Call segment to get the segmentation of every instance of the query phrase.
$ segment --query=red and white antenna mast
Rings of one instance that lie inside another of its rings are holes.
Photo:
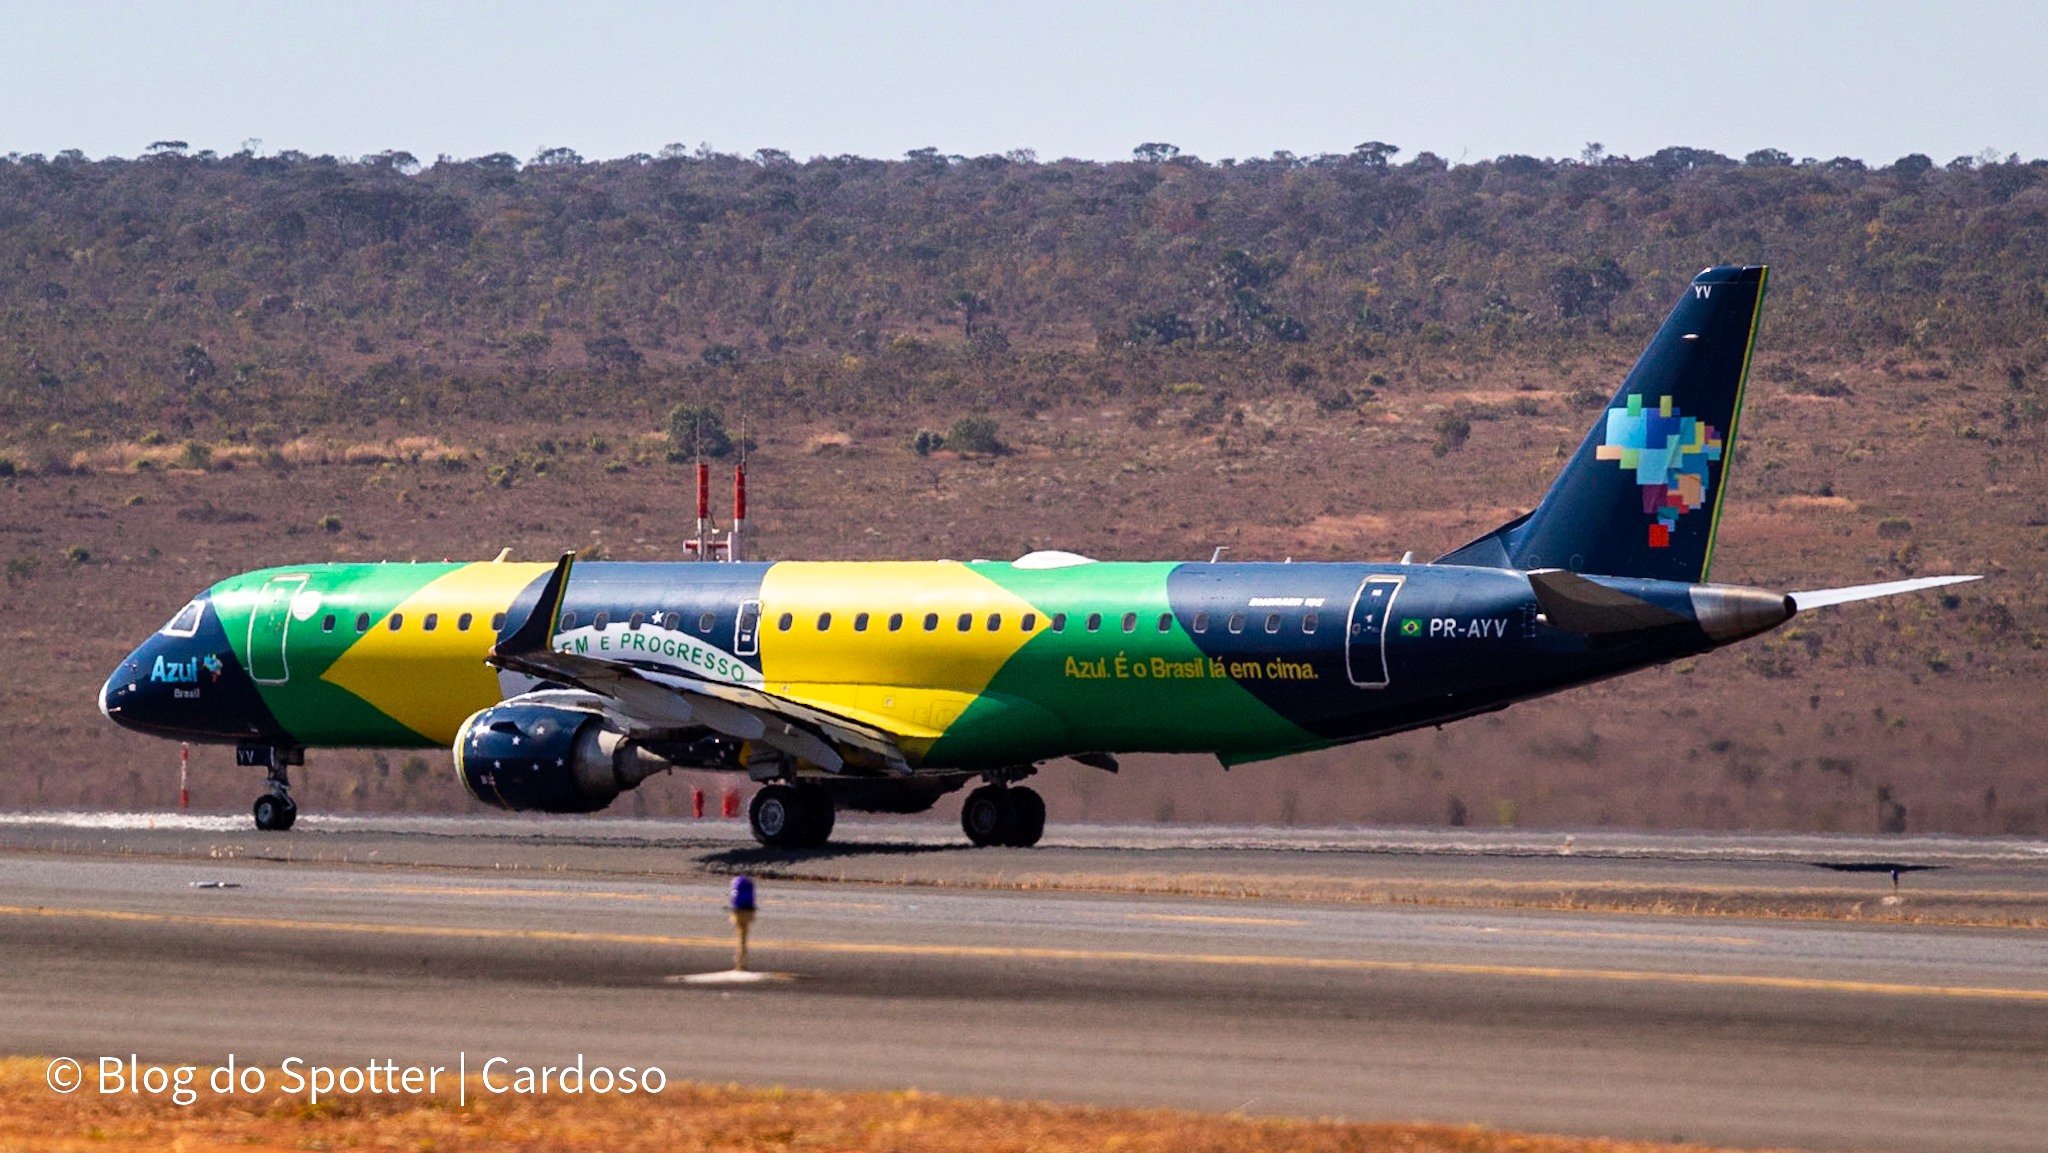
[[[709,465],[700,461],[696,464],[697,483],[696,532],[693,548],[699,560],[710,560],[708,548],[709,520]]]
[[[747,496],[744,455],[735,466],[734,481],[734,517],[726,541],[726,560],[738,562],[741,535],[747,516]]]

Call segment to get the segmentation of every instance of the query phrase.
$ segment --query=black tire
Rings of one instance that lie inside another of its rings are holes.
[[[288,826],[283,823],[285,800],[273,794],[265,794],[257,799],[252,807],[252,813],[257,830],[266,831],[279,831]]]
[[[971,792],[964,801],[961,816],[962,827],[971,843],[981,847],[1006,844],[1013,818],[1013,809],[1008,795],[1010,790],[997,786],[984,786]]]
[[[749,818],[751,831],[757,842],[770,847],[788,847],[801,843],[809,824],[807,813],[809,808],[798,790],[787,785],[771,784],[758,791],[750,803]]]
[[[282,805],[282,811],[275,826],[278,831],[288,831],[294,826],[298,812],[298,805],[289,797],[281,797]]]
[[[1002,843],[1014,847],[1033,847],[1043,835],[1046,816],[1045,804],[1041,796],[1029,787],[1014,787],[1007,790],[1011,811],[1011,820],[1007,836]]]
[[[809,784],[797,786],[805,812],[803,839],[797,843],[805,847],[823,846],[829,839],[836,821],[836,809],[829,791],[818,785]]]

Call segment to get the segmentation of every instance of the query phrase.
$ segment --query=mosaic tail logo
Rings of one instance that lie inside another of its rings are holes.
[[[1608,409],[1604,443],[1596,448],[1596,459],[1616,461],[1624,471],[1633,471],[1641,492],[1644,513],[1657,518],[1648,528],[1648,545],[1654,548],[1669,548],[1671,533],[1680,517],[1702,506],[1707,488],[1709,464],[1723,459],[1722,433],[1696,418],[1679,414],[1670,395],[1661,396],[1654,411],[1646,408],[1642,394],[1629,394],[1625,406]]]

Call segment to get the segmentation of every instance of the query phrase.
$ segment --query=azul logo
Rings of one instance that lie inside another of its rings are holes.
[[[1694,417],[1679,414],[1670,395],[1661,396],[1654,411],[1646,408],[1642,394],[1629,394],[1624,407],[1608,409],[1604,442],[1596,448],[1596,459],[1617,462],[1623,470],[1633,472],[1641,492],[1643,513],[1657,517],[1648,529],[1648,545],[1653,548],[1669,548],[1671,533],[1681,516],[1702,506],[1706,498],[1710,463],[1721,461],[1725,444],[1719,431]]]
[[[224,667],[219,658],[212,654],[183,661],[167,660],[160,654],[156,659],[149,678],[154,682],[197,684],[203,669],[209,681],[217,681]]]

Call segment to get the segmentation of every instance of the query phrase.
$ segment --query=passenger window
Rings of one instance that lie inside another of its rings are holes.
[[[358,633],[366,632],[369,628],[371,623],[370,615],[366,613],[362,613],[357,615],[355,627]]]
[[[866,632],[870,619],[870,614],[866,612],[862,612],[857,614],[854,620],[853,625],[855,632]]]
[[[459,615],[457,622],[457,629],[461,632],[468,632],[473,622],[473,614],[466,612]]]
[[[1067,623],[1067,614],[1063,613],[1056,613],[1051,617],[1050,622],[1051,629],[1056,633],[1063,633]]]
[[[923,622],[925,631],[930,632],[935,631],[938,627],[939,619],[938,614],[934,613],[927,613]]]
[[[1159,615],[1157,625],[1158,631],[1163,633],[1171,631],[1174,617],[1171,613],[1163,613]]]
[[[1243,630],[1246,622],[1245,613],[1233,613],[1229,618],[1227,624],[1228,631],[1233,634],[1240,634]]]
[[[1102,618],[1100,613],[1090,613],[1086,619],[1085,626],[1087,631],[1091,633],[1098,631],[1101,625]]]
[[[714,629],[716,617],[714,613],[709,611],[701,613],[698,621],[698,631],[708,634]],[[675,628],[673,622],[670,627]],[[675,613],[670,615],[675,618]]]
[[[967,632],[971,630],[973,622],[973,613],[960,613],[956,622],[958,631],[963,632]]]
[[[506,614],[502,612],[493,614],[491,623],[491,627],[494,632],[502,631],[505,622]]]
[[[645,622],[646,618],[644,613],[636,611],[630,615],[628,625],[629,631],[638,631]]]
[[[562,614],[560,621],[560,630],[565,631],[571,630],[576,627],[578,619],[577,613],[573,611],[567,611]]]
[[[900,630],[903,622],[903,614],[899,613],[892,613],[888,622],[888,629],[892,632]]]
[[[1020,630],[1027,634],[1033,631],[1036,626],[1037,618],[1035,613],[1025,613],[1020,621]]]
[[[1198,634],[1206,633],[1209,622],[1209,617],[1206,611],[1194,614],[1192,631]]]
[[[995,632],[1000,630],[1002,621],[1002,617],[1000,613],[990,613],[987,618],[987,627],[988,631]]]
[[[607,627],[610,619],[608,611],[601,610],[594,615],[593,622],[593,626],[596,631],[603,632]]]
[[[1281,614],[1277,613],[1272,613],[1267,616],[1265,623],[1265,631],[1269,634],[1275,634],[1279,632],[1281,625]]]
[[[660,622],[662,628],[669,631],[678,631],[681,621],[680,613],[670,612],[662,616]],[[700,622],[700,631],[709,632],[711,626],[709,622]]]
[[[1307,612],[1302,619],[1302,633],[1307,634],[1312,634],[1316,632],[1319,624],[1319,614],[1315,612]]]
[[[322,631],[328,633],[333,632],[336,625],[337,619],[335,614],[328,614],[323,618],[322,627]]]
[[[1137,614],[1133,612],[1124,614],[1122,622],[1122,628],[1125,633],[1135,632],[1137,620]]]
[[[817,619],[817,629],[821,632],[829,631],[832,620],[832,614],[829,612],[821,612]]]
[[[793,614],[788,612],[783,612],[778,619],[777,626],[779,631],[786,632],[792,628],[793,624]]]
[[[429,613],[424,616],[422,627],[424,631],[432,632],[436,630],[438,623],[438,613]]]
[[[389,616],[387,623],[389,631],[396,632],[402,630],[403,620],[403,614],[395,612]]]

